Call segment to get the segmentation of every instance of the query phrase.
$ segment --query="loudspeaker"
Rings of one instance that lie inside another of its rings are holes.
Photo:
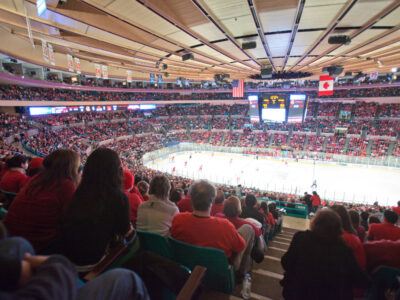
[[[262,79],[267,79],[272,78],[272,68],[270,67],[266,68],[261,69],[261,74],[260,74]]]
[[[243,50],[254,49],[257,47],[257,43],[254,41],[250,41],[252,42],[248,42],[242,43],[242,48]]]
[[[334,44],[347,45],[351,43],[351,38],[349,36],[345,35],[339,35],[337,36],[330,36],[328,40],[329,45],[330,44]]]
[[[169,67],[168,66],[167,64],[163,64],[162,67],[163,70],[165,70]]]
[[[182,61],[191,60],[189,59],[194,59],[194,57],[192,53],[190,53],[182,55]]]
[[[322,73],[323,72],[329,73],[330,76],[335,75],[340,75],[343,71],[343,67],[341,66],[328,66],[330,67],[325,67],[322,69]]]

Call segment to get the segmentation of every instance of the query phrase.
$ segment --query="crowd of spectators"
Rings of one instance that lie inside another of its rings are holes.
[[[160,90],[152,92],[112,92],[98,91],[94,89],[91,91],[64,89],[57,89],[33,87],[26,87],[10,85],[0,85],[0,100],[49,101],[75,101],[78,103],[82,101],[142,101],[165,100],[228,100],[233,99],[231,90],[220,90],[212,92],[206,89],[202,90],[183,92],[176,91]],[[383,88],[366,86],[365,88],[357,88],[337,89],[332,96],[326,98],[337,98],[390,97],[400,96],[400,89],[397,87],[387,87]],[[310,99],[323,98],[318,96],[318,91],[303,91]],[[324,115],[331,116],[334,112],[334,107],[327,107],[324,111]],[[260,99],[266,98],[271,94],[264,91],[257,93]],[[248,95],[254,95],[254,92],[245,92],[243,98],[247,99]],[[367,111],[363,110],[366,113],[374,113],[376,110],[372,108]],[[301,90],[296,90],[296,92],[301,92]],[[312,109],[310,113],[312,116]]]

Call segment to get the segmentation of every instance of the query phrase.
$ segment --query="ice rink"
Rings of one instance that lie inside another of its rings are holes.
[[[316,180],[317,190],[323,199],[363,203],[372,203],[376,201],[383,205],[395,205],[400,198],[400,169],[377,166],[355,165],[340,165],[336,163],[316,161],[315,166],[315,179],[314,175],[314,162],[310,160],[301,160],[297,161],[290,159],[283,159],[261,157],[257,160],[255,156],[230,153],[212,152],[187,151],[174,153],[159,159],[146,163],[147,167],[180,176],[196,179],[204,178],[217,183],[235,185],[241,184],[246,187],[254,187],[263,190],[301,194],[306,191],[311,192],[314,179]]]

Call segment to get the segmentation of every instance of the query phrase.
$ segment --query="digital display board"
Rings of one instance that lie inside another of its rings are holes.
[[[298,123],[303,121],[305,113],[306,103],[307,98],[306,95],[302,94],[291,94],[289,97],[289,104],[288,119],[288,123]]]
[[[286,121],[286,96],[284,95],[272,94],[264,98],[261,102],[261,117],[263,121],[270,122],[282,122]]]
[[[259,107],[259,100],[258,95],[250,95],[248,96],[249,106],[249,112],[248,112],[250,119],[251,122],[260,122]]]
[[[29,114],[32,116],[44,115],[51,114],[56,114],[67,113],[68,111],[67,107],[29,107]]]

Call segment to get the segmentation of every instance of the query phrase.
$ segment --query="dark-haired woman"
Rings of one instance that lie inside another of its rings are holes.
[[[364,248],[359,238],[355,229],[353,228],[349,214],[344,206],[340,205],[333,205],[331,208],[338,214],[341,219],[343,230],[342,237],[345,242],[347,246],[351,248],[358,263],[361,269],[365,270],[366,266],[366,257]]]
[[[62,226],[60,239],[62,250],[61,252],[77,265],[79,271],[88,271],[105,255],[108,247],[116,238],[124,236],[130,230],[129,209],[128,199],[123,191],[122,179],[123,171],[119,157],[115,151],[105,148],[98,148],[90,154],[84,167],[80,184],[77,189],[72,201],[65,215]]]
[[[59,232],[62,215],[71,201],[79,180],[79,176],[78,171],[80,163],[80,159],[78,154],[71,150],[61,149],[53,152],[44,159],[42,171],[31,179],[28,184],[24,186],[12,203],[7,214],[4,222],[11,235],[16,235],[24,237],[31,242],[35,249],[38,253],[45,252]]]
[[[6,170],[1,178],[0,185],[0,189],[4,191],[14,193],[18,193],[21,189],[27,182],[29,177],[25,174],[28,167],[28,158],[22,155],[18,154],[11,158],[6,161]]]
[[[283,286],[283,296],[286,300],[295,299],[301,299],[348,300],[353,299],[353,288],[364,285],[366,281],[365,275],[359,267],[351,250],[346,245],[341,237],[342,233],[342,227],[340,217],[331,209],[325,208],[318,211],[311,225],[311,230],[299,232],[295,234],[288,250],[282,258],[281,262],[285,272],[284,277],[280,284]]]

